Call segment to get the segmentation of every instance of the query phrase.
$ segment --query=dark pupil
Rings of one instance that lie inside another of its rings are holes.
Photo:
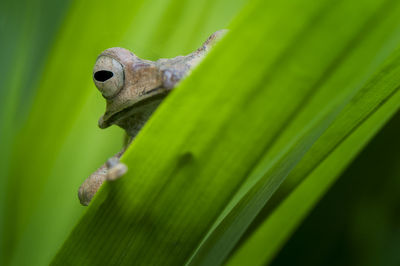
[[[94,75],[94,79],[101,82],[104,82],[109,79],[113,77],[113,72],[104,70],[100,70],[102,71],[97,71]]]

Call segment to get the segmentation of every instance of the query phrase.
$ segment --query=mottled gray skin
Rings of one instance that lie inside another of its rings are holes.
[[[226,32],[226,30],[220,30],[211,35],[201,47],[194,52],[186,56],[179,56],[169,59],[160,59],[156,61],[143,60],[124,48],[111,48],[106,50],[99,55],[94,68],[93,77],[95,84],[103,95],[107,102],[106,113],[99,119],[99,128],[106,128],[114,124],[118,125],[125,130],[128,136],[128,141],[124,148],[115,155],[86,179],[79,189],[78,194],[81,204],[87,206],[104,181],[117,179],[127,171],[127,167],[118,161],[126,149],[160,103],[177,84],[182,79],[189,74],[191,69],[199,63],[210,49]]]

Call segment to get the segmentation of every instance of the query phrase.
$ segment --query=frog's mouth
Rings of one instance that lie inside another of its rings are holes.
[[[142,95],[140,98],[126,107],[120,110],[112,112],[107,112],[100,118],[99,123],[99,127],[103,129],[115,124],[120,120],[125,119],[131,116],[154,109],[155,109],[167,95],[170,91],[160,87],[151,90]]]

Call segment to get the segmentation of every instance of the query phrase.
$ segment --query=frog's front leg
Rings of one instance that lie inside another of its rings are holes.
[[[107,180],[112,181],[117,179],[126,173],[128,167],[119,161],[119,160],[125,150],[125,148],[111,158],[104,164],[92,174],[88,177],[80,187],[78,191],[78,196],[81,204],[85,206],[89,205],[91,200],[103,183]]]
[[[197,65],[198,65],[205,56],[210,50],[227,32],[227,30],[219,30],[211,35],[203,44],[201,47],[192,53],[186,56],[178,56],[174,58],[170,59],[159,59],[156,63],[161,71],[162,81],[162,87],[171,90]]]

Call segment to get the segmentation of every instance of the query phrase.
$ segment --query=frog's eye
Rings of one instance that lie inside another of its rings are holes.
[[[100,56],[97,60],[93,72],[93,79],[96,86],[101,92],[105,98],[111,98],[116,95],[120,91],[123,86],[124,80],[124,71],[122,66],[119,62],[114,59],[110,57],[104,56]]]

